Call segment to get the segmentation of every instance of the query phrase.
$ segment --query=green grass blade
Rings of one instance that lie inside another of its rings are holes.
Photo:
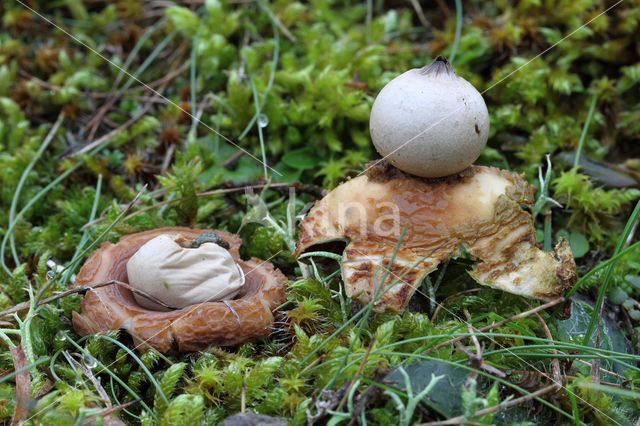
[[[462,4],[461,0],[455,0],[456,14],[456,24],[454,40],[452,47],[450,56],[449,58],[449,62],[453,63],[455,59],[460,40],[463,22],[463,13]]]
[[[100,361],[97,358],[93,357],[101,371],[105,372],[113,379],[117,382],[131,395],[136,399],[140,399],[140,403],[148,412],[151,416],[156,417],[152,410],[146,403],[143,398],[134,391],[121,379],[106,366]],[[67,335],[67,340],[81,352],[83,356],[87,355],[91,356],[87,351]],[[106,337],[103,335],[99,335],[99,334],[95,336]],[[82,340],[87,338],[83,338]]]
[[[273,55],[273,59],[268,82],[259,105],[259,109],[262,110],[266,102],[267,97],[272,87],[278,65],[280,48],[280,41],[278,27],[271,13],[267,13],[271,21],[275,44]],[[256,112],[240,135],[237,139],[238,143],[246,136],[257,120],[259,115],[257,107]],[[267,7],[261,2],[259,3],[262,8],[266,8]]]
[[[168,405],[169,401],[162,388],[153,375],[135,353],[125,345],[117,340],[110,337],[106,335],[100,334],[95,334],[95,335],[83,337],[78,341],[81,343],[86,340],[90,337],[94,337],[103,339],[108,341],[118,346],[122,349],[137,362],[140,367],[148,377],[150,382],[153,384],[156,389],[156,391],[160,396],[164,402]],[[118,361],[117,359],[112,362],[112,364]],[[104,367],[108,369],[108,366]]]
[[[190,131],[191,137],[195,140],[197,133],[198,120],[197,115],[198,117],[196,98],[196,83],[197,72],[196,68],[197,62],[197,49],[199,37],[199,32],[194,36],[190,59],[190,95],[191,105],[192,123]]]
[[[603,280],[598,293],[598,297],[592,313],[587,331],[583,340],[583,344],[587,346],[599,317],[601,307],[604,302],[604,298],[607,293],[608,287],[613,274],[614,267],[616,262],[612,262],[609,266],[605,273]],[[619,254],[622,250],[632,229],[640,214],[640,200],[636,205],[631,215],[628,220],[622,233],[619,238],[614,252],[614,256]]]
[[[95,218],[96,215],[100,197],[102,185],[102,174],[99,174],[96,186],[96,191],[92,208],[90,213],[89,222],[92,222]],[[89,229],[85,229],[82,236],[80,241],[72,257],[72,260],[76,258],[84,247],[89,238]],[[67,268],[62,277],[62,282],[68,282],[70,278],[74,271],[74,268]]]
[[[592,99],[586,119],[583,127],[574,159],[574,163],[573,167],[579,167],[581,154],[588,130],[592,117],[594,113],[597,100],[597,94],[594,94]]]
[[[346,364],[356,342],[359,338],[362,332],[363,326],[370,316],[374,306],[377,301],[381,297],[392,287],[404,277],[412,268],[401,277],[398,277],[393,283],[383,290],[384,285],[390,273],[398,252],[401,246],[408,227],[409,226],[405,225],[400,235],[395,247],[392,255],[380,281],[380,284],[376,291],[374,298],[365,306],[365,312],[356,325],[356,333],[345,355],[343,356],[340,367],[336,371],[336,373],[327,384],[324,389],[330,388],[335,382],[342,372]]]
[[[622,257],[632,251],[640,247],[640,240],[620,252],[612,257],[606,261],[601,263],[586,274],[576,282],[576,283],[567,294],[564,299],[569,299],[578,289],[587,279],[600,270],[606,267],[610,266],[614,264]]]
[[[175,30],[167,35],[156,47],[136,70],[133,74],[129,75],[129,79],[127,81],[123,86],[121,90],[127,90],[134,82],[138,81],[139,77],[174,38],[178,34],[177,30]]]
[[[49,145],[53,138],[56,134],[58,129],[64,120],[64,115],[61,113],[58,119],[50,129],[35,155],[25,169],[22,174],[14,192],[9,213],[9,223],[14,222],[18,201],[23,187],[29,174],[35,165]],[[14,237],[12,232],[7,232],[10,239],[10,246],[15,265],[18,266],[20,263],[15,245]],[[4,269],[7,270],[4,260],[4,252],[0,256],[0,260]]]
[[[83,162],[79,162],[59,176],[36,194],[22,209],[15,217],[13,221],[10,222],[6,232],[0,245],[0,259],[3,259],[6,245],[9,238],[18,222],[30,208],[53,188],[83,164]],[[2,268],[11,276],[11,272],[2,261]]]
[[[165,17],[154,24],[145,31],[139,39],[127,57],[121,68],[119,66],[119,72],[116,78],[116,82],[120,81],[120,80],[124,74],[130,67],[132,62],[137,58],[139,58],[138,53],[154,32],[160,28],[166,21]]]
[[[29,371],[33,368],[45,363],[49,361],[49,357],[40,357],[32,363],[24,367],[17,370],[12,371],[12,372],[0,377],[0,384],[1,384],[14,378],[19,374],[25,371]]]
[[[263,135],[262,126],[259,119],[257,121],[257,126],[260,144],[262,159],[263,170],[264,178],[268,180],[268,173],[266,159],[266,154]],[[251,86],[255,105],[256,111],[255,116],[260,117],[261,113],[261,107],[256,87],[253,78],[250,78]]]

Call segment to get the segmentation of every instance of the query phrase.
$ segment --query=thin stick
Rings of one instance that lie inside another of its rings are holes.
[[[285,27],[279,19],[267,6],[262,3],[260,3],[260,5],[263,9],[271,18],[276,25],[288,39],[292,42],[297,42],[297,38],[289,31],[287,27]]]
[[[603,373],[616,377],[622,381],[626,381],[628,380],[626,377],[619,374],[615,372],[605,369],[601,367],[600,369]],[[578,362],[582,364],[587,366],[591,366],[592,365],[588,362],[579,358],[575,358],[573,362]],[[567,377],[569,376],[564,376]],[[606,382],[601,382],[604,383]]]
[[[13,361],[15,371],[20,371],[16,376],[16,403],[10,425],[17,425],[27,418],[29,410],[31,383],[29,371],[26,367],[28,363],[22,345],[18,345],[9,348]]]
[[[165,154],[165,156],[161,167],[161,171],[160,174],[164,176],[166,173],[168,169],[176,149],[176,145],[175,144],[171,144],[168,148]]]
[[[181,197],[169,200],[161,201],[150,206],[146,206],[130,214],[122,219],[123,222],[128,220],[144,212],[169,204],[183,200]],[[221,194],[237,192],[241,192],[245,190],[246,186],[241,187],[220,189],[218,190],[201,192],[196,194],[197,197],[202,197]],[[85,229],[102,222],[107,218],[103,216],[85,224],[81,229]],[[285,183],[273,183],[268,187],[273,188],[293,186],[295,184]],[[252,185],[251,188],[262,188],[266,186],[266,182],[265,184]]]
[[[559,358],[552,358],[552,365],[554,381],[557,385],[562,385],[562,377],[560,369]],[[554,346],[553,342],[553,338],[549,329],[546,323],[537,311],[535,314],[542,326],[546,337],[550,341],[549,346]],[[557,354],[558,353],[554,348],[553,352]]]
[[[593,382],[600,385],[600,364],[601,366],[600,358],[594,358],[591,365],[590,374],[593,378]],[[601,306],[600,314],[598,318],[595,341],[594,344],[594,349],[600,349],[600,330],[601,332],[600,324],[602,317],[602,309],[604,306],[604,302]]]
[[[481,364],[479,366],[473,368],[481,369],[491,374],[503,379],[507,377],[506,373],[501,370],[490,365],[485,363],[484,360],[481,360]],[[476,363],[476,355],[467,349],[462,343],[458,341],[459,342],[455,342],[456,347],[467,356],[472,364]],[[472,374],[478,374],[473,372]]]
[[[241,413],[245,413],[246,409],[246,385],[244,376],[242,380],[241,395]]]
[[[421,23],[424,27],[429,27],[431,26],[424,14],[424,12],[418,0],[410,0],[411,3]]]
[[[471,352],[459,341],[455,343],[457,348],[467,355],[469,359],[472,368],[484,370],[498,377],[503,378],[507,376],[503,371],[488,364],[486,364],[482,356],[482,349],[479,341],[477,338],[476,334],[472,334],[471,336],[476,349],[476,355]],[[471,324],[472,319],[467,309],[463,309],[467,320],[467,327],[470,333],[475,333],[476,333]],[[474,371],[472,373],[474,377],[478,374]]]
[[[512,321],[523,318],[535,313],[562,303],[565,299],[561,297],[532,309],[513,316],[502,321],[495,323],[489,325],[482,328],[478,329],[478,332],[481,333],[503,325]],[[454,343],[461,340],[469,336],[459,336],[446,341],[425,350],[420,354],[424,355],[432,351]]]
[[[99,125],[101,120],[104,116],[119,99],[120,95],[116,93],[103,104],[93,118],[83,127],[83,132],[86,132],[90,130],[87,140],[90,142],[94,137]]]
[[[552,358],[553,379],[554,383],[561,385],[563,383],[560,369],[559,358]],[[542,317],[538,312],[534,312],[543,329],[545,336],[549,341],[550,346],[554,346],[553,339],[552,335],[546,323]],[[530,308],[531,306],[524,298],[520,297]],[[557,354],[559,352],[554,349],[553,353]]]
[[[473,341],[476,348],[476,357],[475,357],[477,362],[482,363],[482,350],[478,339],[476,335],[472,334],[471,336]],[[470,333],[474,333],[474,330],[472,324],[471,325],[472,318],[470,314],[467,309],[464,309],[464,313],[467,320],[467,327]]]
[[[434,323],[439,312],[442,307],[444,307],[445,303],[451,299],[459,296],[464,294],[481,291],[484,290],[491,290],[491,289],[487,287],[485,288],[475,288],[462,291],[456,293],[446,298],[440,303],[438,304],[436,309],[431,319],[431,322]]]
[[[230,157],[226,160],[221,163],[221,166],[225,168],[231,166],[244,155],[244,151],[238,151],[235,153]]]
[[[103,136],[85,146],[78,151],[69,155],[68,157],[74,157],[90,150],[106,142],[116,134],[124,130],[140,119],[143,116],[151,109],[151,104],[146,104],[141,110],[141,111],[121,126],[115,129]],[[162,94],[170,80],[166,80],[161,83],[158,90],[150,89],[154,92],[155,96],[166,99]],[[181,58],[184,45],[182,45],[178,50],[177,58]],[[150,88],[152,87],[142,82],[141,81],[143,88]],[[116,100],[122,93],[119,92],[114,95]],[[131,74],[125,71],[125,73],[131,76]],[[176,60],[173,64],[177,64]],[[110,102],[108,99],[107,104]]]
[[[164,85],[162,84],[167,83],[185,71],[189,68],[189,63],[187,62],[175,70],[169,73],[163,77],[150,83],[145,86],[139,86],[118,92],[123,95],[133,94],[139,92],[148,90],[148,87],[155,88],[153,87]],[[110,93],[94,92],[90,92],[90,96],[94,98],[107,98],[112,95]],[[166,100],[162,100],[165,103],[169,102]]]
[[[116,135],[125,130],[129,127],[136,122],[149,111],[151,105],[146,105],[143,109],[130,119],[119,127],[113,130],[92,142],[86,145],[80,150],[70,154],[66,157],[72,158],[85,153],[104,143]]]
[[[138,398],[131,401],[125,403],[116,407],[113,407],[103,411],[86,419],[83,425],[90,424],[99,417],[104,417],[121,410],[138,403],[142,399]]]
[[[447,20],[450,18],[451,14],[450,10],[446,4],[443,0],[436,0],[439,6],[442,10]]]
[[[471,416],[473,418],[496,412],[519,404],[528,401],[555,390],[560,386],[556,384],[553,384],[532,393],[526,395],[522,397],[511,400],[498,405],[477,411]],[[454,425],[462,423],[468,423],[464,416],[459,416],[454,418],[443,421],[424,423],[419,424],[415,426],[426,426],[449,425]]]
[[[39,301],[38,306],[46,304],[69,295],[79,293],[83,294],[91,290],[110,285],[116,284],[126,288],[133,292],[138,294],[168,309],[176,310],[177,309],[166,304],[155,297],[139,289],[133,287],[126,283],[116,280],[110,280],[110,281],[94,284],[87,286],[81,286],[70,289],[49,297],[43,299]],[[23,302],[7,310],[0,312],[0,317],[2,317],[18,312],[29,309],[30,305],[29,302]]]

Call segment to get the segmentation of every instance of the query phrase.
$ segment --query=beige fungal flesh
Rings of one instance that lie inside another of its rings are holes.
[[[531,214],[521,208],[521,204],[532,205],[534,188],[518,174],[493,168],[473,166],[458,174],[441,179],[426,179],[407,174],[384,163],[372,168],[365,174],[341,184],[315,205],[301,224],[296,255],[318,249],[319,245],[342,240],[348,243],[343,253],[342,273],[347,295],[364,303],[374,300],[382,278],[386,275],[381,297],[375,302],[374,309],[401,312],[422,280],[444,260],[461,255],[461,248],[479,261],[469,272],[479,283],[512,293],[547,300],[564,295],[576,279],[575,263],[567,241],[561,238],[553,253],[540,250],[536,244]],[[398,248],[399,235],[406,226],[406,232]],[[388,266],[397,247],[397,252],[393,264]]]

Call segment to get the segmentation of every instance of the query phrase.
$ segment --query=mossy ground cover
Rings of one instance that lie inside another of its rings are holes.
[[[478,423],[634,424],[639,414],[640,253],[637,228],[640,166],[640,2],[594,0],[465,2],[237,1],[24,1],[2,0],[0,42],[0,309],[27,302],[28,308],[1,318],[0,379],[0,417],[35,424],[99,424],[116,416],[131,424],[213,424],[243,410],[279,417],[292,424],[410,424],[458,417]],[[378,314],[345,298],[338,273],[319,264],[306,278],[291,254],[300,211],[377,156],[369,140],[368,117],[375,94],[392,78],[409,68],[423,66],[438,54],[449,58],[459,73],[483,93],[491,118],[490,142],[477,163],[520,171],[538,190],[534,212],[540,243],[547,248],[560,236],[569,237],[580,275],[570,320],[557,320],[552,309],[505,320],[542,304],[478,286],[467,277],[464,261],[451,261],[431,275],[405,314]],[[76,273],[92,248],[130,233],[174,224],[239,232],[244,241],[243,255],[271,260],[289,276],[288,302],[278,310],[274,334],[264,342],[167,357],[153,351],[135,352],[129,335],[119,332],[82,338],[74,333],[70,320],[82,297],[75,293],[38,306],[39,301],[69,289]],[[255,196],[245,194],[244,187],[254,186]]]

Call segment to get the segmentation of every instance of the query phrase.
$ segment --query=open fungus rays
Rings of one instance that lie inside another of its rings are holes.
[[[544,252],[537,247],[532,217],[520,204],[532,205],[534,188],[519,174],[488,167],[472,166],[458,174],[438,179],[426,179],[407,174],[385,163],[379,163],[363,175],[341,184],[315,205],[300,225],[300,233],[295,255],[299,256],[314,246],[342,240],[349,241],[343,253],[341,265],[347,295],[364,303],[373,300],[379,286],[379,266],[390,271],[384,283],[384,293],[375,303],[375,311],[403,311],[420,282],[446,258],[459,256],[462,249],[479,261],[468,273],[480,283],[509,292],[548,301],[564,295],[576,281],[576,266],[568,242],[561,237],[553,252]],[[406,226],[407,230],[393,264],[389,263],[398,241],[401,229]]]

